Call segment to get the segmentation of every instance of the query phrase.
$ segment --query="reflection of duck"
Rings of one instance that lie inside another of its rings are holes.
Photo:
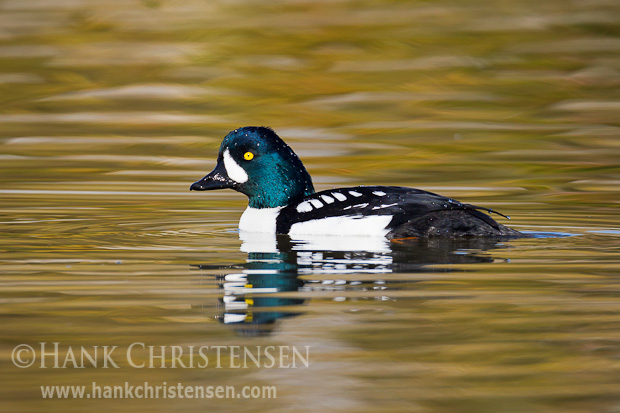
[[[439,240],[409,240],[405,243],[385,243],[369,250],[339,248],[331,242],[334,237],[325,237],[328,243],[321,245],[317,238],[310,241],[295,241],[284,235],[272,237],[268,234],[254,234],[248,238],[246,232],[241,249],[248,253],[247,262],[233,266],[242,268],[238,271],[217,277],[224,294],[219,301],[220,314],[218,320],[245,335],[263,335],[272,333],[277,321],[303,314],[294,307],[304,304],[316,291],[340,291],[344,299],[350,291],[366,292],[375,299],[388,299],[392,290],[409,287],[411,281],[405,277],[401,280],[382,280],[386,274],[403,273],[460,271],[452,267],[442,268],[428,265],[437,264],[466,264],[492,262],[493,258],[484,254],[486,250],[497,248],[498,239],[478,238]],[[204,269],[216,269],[212,266],[197,266]],[[290,292],[292,296],[285,296],[285,292]]]
[[[249,204],[238,225],[242,231],[288,234],[294,237],[309,235],[378,235],[393,239],[412,237],[447,236],[453,237],[468,236],[487,236],[518,237],[522,234],[498,223],[482,211],[493,212],[485,208],[459,202],[446,197],[417,189],[388,186],[368,186],[340,188],[315,193],[310,176],[297,156],[271,129],[262,127],[244,127],[230,132],[222,142],[219,152],[217,165],[212,172],[191,186],[190,190],[209,190],[231,188],[248,195]]]
[[[240,334],[247,335],[263,335],[271,333],[277,320],[300,315],[300,311],[291,311],[290,307],[302,305],[306,299],[293,297],[273,296],[274,293],[297,292],[303,285],[303,281],[298,278],[297,266],[294,254],[287,252],[250,252],[245,263],[222,267],[210,265],[196,265],[200,270],[228,270],[232,268],[241,268],[234,273],[229,273],[215,276],[223,293],[217,304],[222,313],[216,317],[221,323],[231,326]]]

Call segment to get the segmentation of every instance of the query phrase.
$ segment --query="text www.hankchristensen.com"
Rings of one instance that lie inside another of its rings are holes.
[[[164,382],[159,385],[152,385],[147,382],[137,385],[133,385],[125,381],[123,385],[100,385],[92,381],[90,389],[84,385],[60,385],[40,386],[42,398],[47,399],[167,399],[183,398],[194,399],[209,399],[213,398],[224,399],[258,399],[277,398],[276,386],[207,386],[185,385],[181,383],[171,384]]]

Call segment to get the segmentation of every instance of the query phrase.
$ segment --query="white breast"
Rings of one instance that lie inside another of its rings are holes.
[[[239,224],[239,228],[241,231],[265,233],[276,233],[276,219],[282,207],[270,208],[262,208],[260,209],[248,207],[241,216]]]

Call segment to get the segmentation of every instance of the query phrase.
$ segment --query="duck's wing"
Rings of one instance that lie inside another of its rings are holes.
[[[390,238],[441,236],[459,237],[466,236],[482,236],[523,237],[521,233],[496,222],[489,214],[493,213],[508,219],[509,217],[491,209],[470,204],[462,203],[451,198],[426,191],[416,189],[396,187],[386,187],[385,192],[392,194],[399,201],[400,213],[394,213],[390,226],[390,232],[386,235]]]
[[[363,217],[384,216],[390,234],[402,234],[412,236],[425,236],[429,234],[415,230],[417,226],[428,227],[428,223],[425,224],[424,217],[441,225],[441,233],[449,235],[451,225],[463,223],[465,227],[488,226],[490,232],[501,232],[502,226],[482,211],[493,212],[489,209],[459,202],[450,198],[419,189],[389,186],[361,186],[333,189],[316,193],[286,207],[279,214],[277,225],[277,233],[288,233],[292,225],[309,221],[322,220],[329,217],[345,217],[358,220]]]

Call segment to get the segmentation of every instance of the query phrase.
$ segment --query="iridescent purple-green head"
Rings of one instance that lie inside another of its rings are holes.
[[[249,200],[249,207],[254,208],[271,208],[285,206],[315,192],[310,176],[299,158],[287,144],[282,141],[272,129],[264,127],[243,127],[230,132],[224,139],[220,147],[216,167],[205,177],[191,185],[190,190],[210,190],[230,188],[245,194]]]

